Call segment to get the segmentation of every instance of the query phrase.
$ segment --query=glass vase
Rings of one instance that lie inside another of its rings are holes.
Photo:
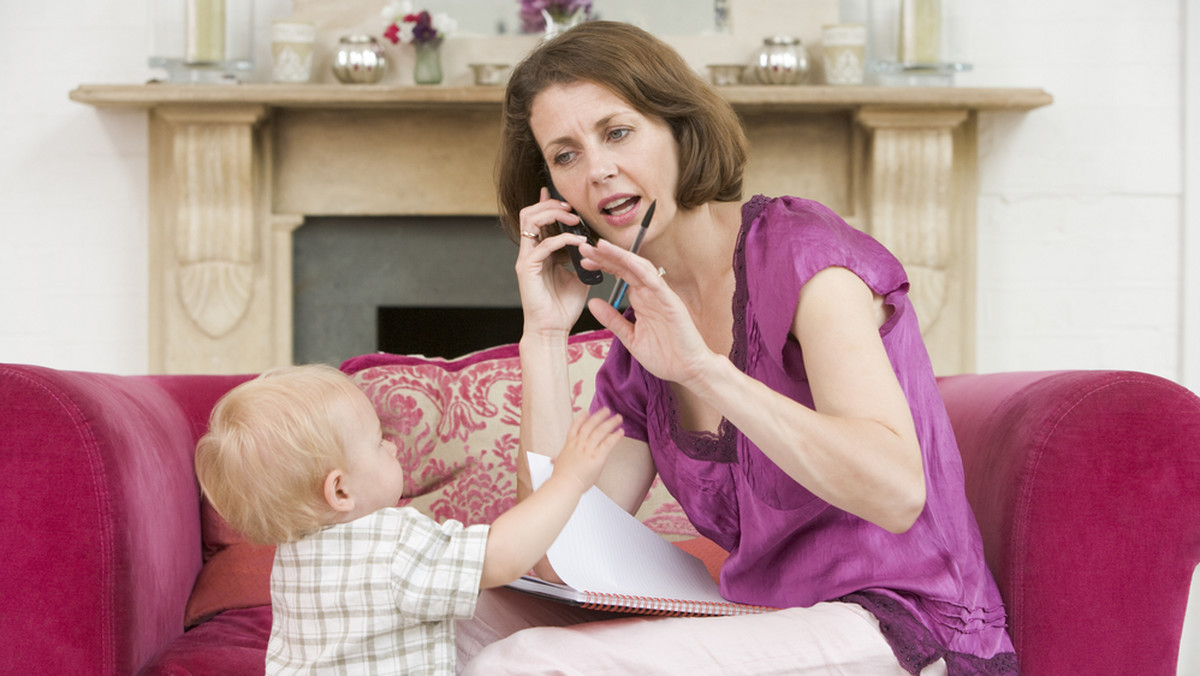
[[[442,83],[443,75],[440,54],[440,44],[428,42],[424,43],[415,43],[415,49],[416,57],[414,67],[414,80],[415,84],[433,85]]]

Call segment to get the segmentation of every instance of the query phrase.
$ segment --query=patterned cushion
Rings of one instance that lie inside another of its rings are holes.
[[[439,521],[454,519],[467,523],[489,523],[515,503],[515,477],[521,401],[518,345],[512,344],[487,349],[451,360],[379,353],[351,359],[342,366],[374,403],[382,421],[385,435],[395,442],[407,470],[406,502]],[[593,397],[595,375],[605,358],[613,336],[606,330],[573,335],[569,343],[568,358],[573,407],[577,412],[588,408]],[[697,536],[679,507],[657,480],[637,516],[670,540]]]

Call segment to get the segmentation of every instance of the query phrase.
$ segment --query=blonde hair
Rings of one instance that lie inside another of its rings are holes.
[[[582,23],[534,49],[512,72],[503,101],[501,144],[496,173],[499,210],[503,227],[514,241],[519,241],[519,211],[538,199],[540,187],[548,185],[549,172],[530,125],[531,109],[536,96],[549,86],[588,81],[609,90],[642,114],[664,120],[679,146],[679,181],[674,199],[681,210],[689,210],[711,201],[740,201],[749,146],[739,118],[727,101],[712,86],[700,77],[672,47],[644,30],[620,22],[596,21]]]
[[[346,464],[343,420],[348,408],[337,403],[360,392],[346,375],[326,364],[277,368],[233,388],[221,398],[211,413],[208,432],[198,441],[194,464],[202,491],[219,514],[252,543],[277,544],[296,540],[328,524],[333,512],[324,499],[324,481],[329,472]]]

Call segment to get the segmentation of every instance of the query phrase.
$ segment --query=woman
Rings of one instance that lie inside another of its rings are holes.
[[[506,96],[499,183],[502,218],[521,246],[516,266],[524,309],[521,497],[530,493],[523,452],[551,453],[562,444],[571,416],[565,357],[566,335],[585,305],[616,337],[592,402],[623,414],[626,434],[597,485],[625,509],[635,511],[657,471],[698,530],[730,552],[721,574],[721,592],[730,600],[786,609],[765,615],[733,618],[641,619],[522,631],[485,649],[470,668],[486,673],[555,671],[587,673],[595,666],[635,673],[1016,673],[1000,595],[984,562],[980,536],[964,494],[961,462],[908,296],[903,267],[882,246],[817,203],[795,198],[740,200],[747,142],[730,107],[663,42],[629,25],[593,21],[539,47],[513,73]],[[568,245],[579,245],[585,268],[627,280],[630,311],[623,314],[595,298],[560,261]],[[594,247],[554,227],[583,219],[600,239]],[[657,207],[637,255],[628,252],[651,202]]]

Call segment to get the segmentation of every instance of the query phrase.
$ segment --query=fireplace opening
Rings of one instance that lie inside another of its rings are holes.
[[[523,324],[522,308],[480,307],[414,307],[380,306],[377,313],[377,345],[379,351],[400,354],[417,354],[450,359],[493,346],[517,342],[521,336]],[[586,309],[571,333],[576,333],[602,328]]]
[[[517,246],[502,232],[495,217],[461,216],[439,217],[411,216],[361,217],[309,217],[293,234],[293,362],[337,365],[349,358],[378,351],[452,358],[479,349],[518,341],[521,334],[520,298],[514,268]],[[586,311],[575,331],[599,327]],[[593,293],[607,295],[611,283],[594,286]]]

